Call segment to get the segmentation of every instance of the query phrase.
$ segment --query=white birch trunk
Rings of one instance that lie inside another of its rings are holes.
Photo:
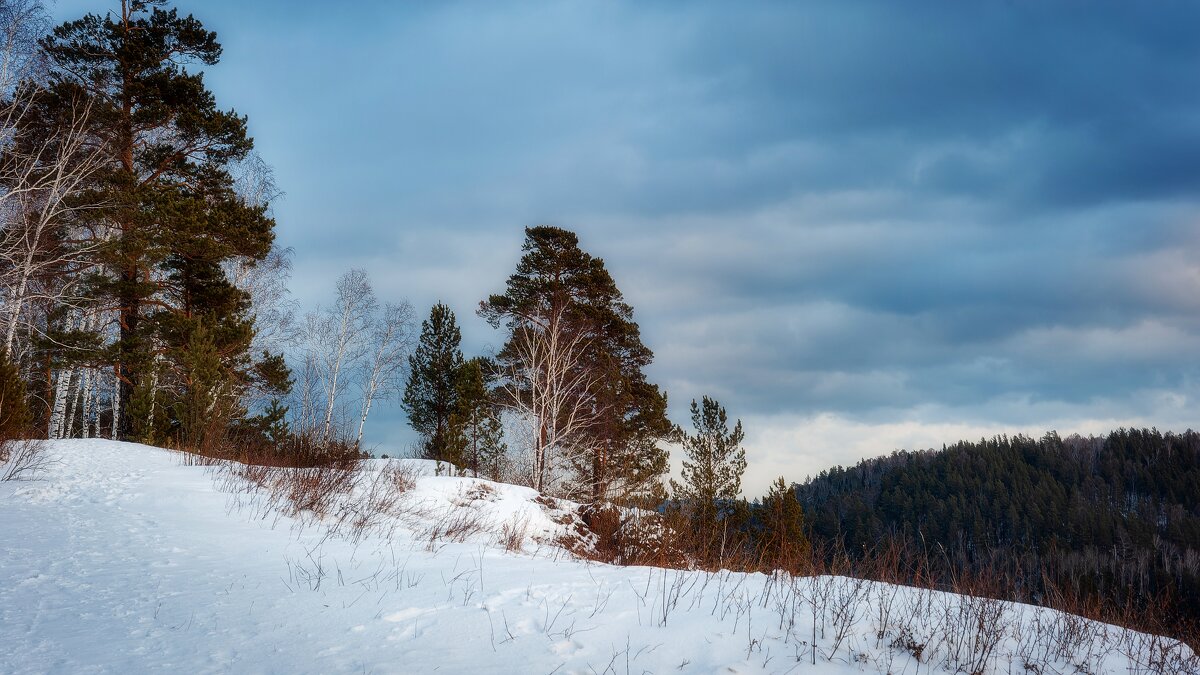
[[[146,428],[154,432],[154,418],[157,402],[157,395],[159,376],[160,363],[162,358],[160,354],[156,354],[154,360],[154,367],[151,374],[150,391],[150,403],[148,417],[146,421]]]
[[[12,354],[17,329],[28,283],[28,266],[23,266],[17,286],[9,300],[10,305],[6,328],[5,347],[5,353]]]
[[[326,333],[326,353],[331,354],[326,360],[326,370],[329,375],[326,406],[322,434],[322,442],[328,442],[332,432],[332,423],[343,368],[355,364],[362,354],[364,334],[368,327],[376,307],[376,300],[365,271],[354,269],[339,277],[337,287],[337,332]]]
[[[91,438],[91,428],[92,408],[94,399],[93,392],[95,377],[94,369],[89,368],[84,370],[83,374],[84,380],[82,389],[83,391],[83,399],[81,407],[81,434],[82,438]]]
[[[62,438],[68,438],[72,437],[74,429],[73,421],[76,408],[76,403],[78,396],[77,391],[80,380],[78,369],[71,368],[68,375],[67,400],[60,433]]]
[[[54,399],[48,429],[48,438],[53,439],[62,438],[63,423],[66,412],[67,396],[71,371],[67,369],[61,369],[55,374],[56,380],[54,391]]]
[[[375,323],[374,337],[376,345],[368,376],[362,390],[363,400],[362,409],[355,447],[360,449],[366,422],[374,400],[382,392],[392,391],[397,379],[403,374],[414,337],[413,309],[407,302],[397,304],[387,304],[382,315]]]
[[[321,438],[323,442],[328,442],[331,430],[333,413],[335,406],[338,383],[343,357],[344,359],[344,349],[340,349],[338,352],[332,368],[328,388],[327,404],[324,418],[322,434]]]
[[[120,440],[117,420],[119,419],[121,410],[121,384],[118,371],[114,368],[113,386],[112,407],[111,440]]]
[[[361,448],[362,439],[364,434],[365,423],[368,417],[372,402],[374,392],[373,391],[365,396],[356,439],[355,446],[356,449]]]

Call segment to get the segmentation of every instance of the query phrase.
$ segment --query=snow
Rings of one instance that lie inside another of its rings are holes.
[[[969,620],[992,607],[1004,632],[986,661],[987,673],[1031,672],[1026,662],[1050,672],[1139,672],[1159,652],[1189,658],[1189,649],[1170,641],[1066,617],[1050,610],[832,577],[793,580],[779,576],[609,566],[575,558],[554,543],[572,528],[570,503],[551,504],[527,488],[437,474],[434,465],[410,460],[369,460],[354,496],[363,498],[374,480],[400,470],[415,483],[366,530],[354,531],[311,513],[288,515],[273,507],[265,490],[241,489],[222,467],[191,465],[182,454],[145,446],[96,440],[46,442],[52,464],[35,480],[0,485],[0,673],[238,672],[243,673],[603,673],[800,673],[951,672],[981,652],[969,627],[960,634],[946,629],[946,616]],[[433,538],[445,520],[466,515],[475,526],[455,541]],[[513,552],[501,544],[516,522],[528,535]],[[826,597],[824,615],[814,619],[812,597]],[[925,643],[919,663],[903,642]],[[885,623],[879,610],[891,599],[893,611]]]

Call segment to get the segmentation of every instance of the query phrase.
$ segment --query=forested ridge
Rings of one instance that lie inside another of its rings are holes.
[[[897,542],[911,570],[921,568],[944,582],[959,574],[989,573],[1001,579],[1005,595],[1038,603],[1048,593],[1069,594],[1079,601],[1109,607],[1155,608],[1167,622],[1200,620],[1200,434],[1189,430],[1180,434],[1149,429],[1121,429],[1101,437],[1060,436],[1053,431],[1036,440],[1022,435],[960,442],[939,451],[897,451],[888,456],[865,460],[851,468],[835,467],[795,487],[813,542],[838,542],[852,558],[878,548],[881,542]]]

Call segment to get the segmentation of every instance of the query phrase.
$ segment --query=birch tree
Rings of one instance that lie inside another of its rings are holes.
[[[43,2],[39,0],[0,0],[0,94],[8,95],[19,81],[35,77],[42,66],[36,42],[45,34],[49,24],[49,17]]]
[[[590,343],[583,333],[568,330],[563,305],[541,312],[527,314],[520,325],[515,326],[508,342],[511,356],[507,361],[507,376],[502,385],[503,400],[525,426],[531,470],[528,481],[538,492],[553,486],[565,496],[574,497],[584,492],[586,487],[563,480],[562,470],[581,454],[586,453],[592,440],[591,433],[606,412],[591,393],[597,383],[595,373],[583,367]]]
[[[316,330],[317,355],[323,370],[326,402],[320,438],[323,443],[328,443],[332,438],[334,417],[340,393],[351,381],[346,372],[353,369],[369,348],[367,339],[377,301],[366,272],[360,269],[352,269],[341,276],[337,283],[337,294],[335,304],[322,316],[309,324]]]
[[[0,212],[4,217],[3,235],[0,239],[0,271],[6,291],[4,299],[4,349],[12,353],[21,323],[21,316],[32,300],[41,299],[56,304],[77,304],[82,300],[73,295],[75,285],[93,261],[91,257],[103,240],[104,233],[91,224],[79,224],[79,216],[94,206],[82,203],[80,196],[101,164],[101,155],[90,142],[89,124],[90,104],[78,99],[66,112],[64,120],[49,123],[49,129],[27,129],[13,140],[0,162],[0,185],[5,189],[0,198]],[[30,90],[25,95],[36,98],[40,93]]]
[[[413,309],[409,303],[402,302],[398,304],[386,303],[381,313],[373,322],[371,333],[372,344],[368,364],[360,378],[361,394],[361,412],[355,444],[356,449],[361,447],[365,426],[373,404],[377,398],[395,395],[399,390],[407,372],[408,358],[414,342]]]

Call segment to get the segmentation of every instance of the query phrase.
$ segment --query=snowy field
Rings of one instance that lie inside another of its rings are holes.
[[[363,497],[390,471],[402,471],[414,482],[408,490],[354,526],[281,511],[269,496],[220,467],[191,466],[181,454],[138,445],[93,440],[53,442],[46,449],[53,462],[36,480],[0,484],[0,673],[674,673],[1129,673],[1182,672],[1195,666],[1190,650],[1176,643],[1038,608],[833,577],[803,578],[610,566],[576,559],[553,543],[570,525],[565,511],[526,488],[434,475],[428,462],[368,461],[356,493],[360,504],[384,504]]]

